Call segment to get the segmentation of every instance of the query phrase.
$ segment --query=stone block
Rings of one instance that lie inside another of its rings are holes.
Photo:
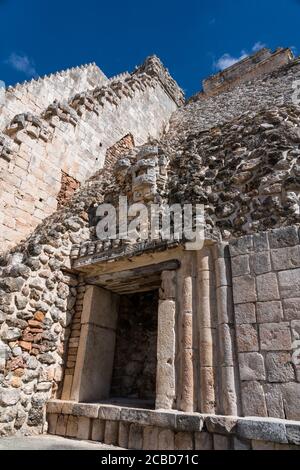
[[[248,439],[255,440],[268,441],[280,443],[288,443],[287,439],[285,425],[283,421],[278,420],[270,418],[263,420],[259,418],[250,418],[248,419],[239,419],[238,421],[237,430],[238,436]]]
[[[129,432],[130,424],[128,423],[120,422],[119,424],[118,443],[119,447],[127,449],[128,447],[129,436]]]
[[[242,404],[243,412],[244,416],[257,416],[264,417],[268,416],[267,411],[266,402],[263,388],[261,384],[255,381],[251,382],[243,382],[241,386]]]
[[[58,418],[58,414],[54,413],[50,413],[47,415],[48,429],[48,433],[51,434],[56,434],[56,429]]]
[[[143,447],[143,427],[137,424],[134,423],[130,425],[129,433],[129,437],[128,448],[130,449],[141,450]]]
[[[260,338],[261,350],[266,351],[279,351],[284,350],[286,351],[291,350],[292,344],[290,325],[287,323],[268,323],[266,324],[260,324],[259,327]]]
[[[300,383],[291,383],[287,384],[282,384],[281,387],[284,407],[286,415],[286,419],[300,421]]]
[[[212,450],[213,448],[213,436],[207,432],[201,431],[203,432],[197,432],[194,434],[195,440],[195,450],[201,450],[205,451]]]
[[[150,423],[151,416],[152,412],[149,410],[140,409],[128,408],[121,408],[121,413],[120,417],[121,421],[135,423],[143,425],[149,425]]]
[[[235,315],[235,320],[236,324],[240,325],[241,324],[252,324],[256,323],[256,317],[255,304],[253,303],[248,303],[244,304],[241,304],[235,305],[234,309]]]
[[[289,321],[296,320],[300,320],[300,298],[296,299],[292,298],[288,299],[283,300],[283,306],[284,316],[285,320]]]
[[[68,415],[61,415],[63,414],[59,415],[57,421],[56,430],[55,434],[59,436],[65,436],[66,434],[67,423],[68,419]]]
[[[283,319],[283,312],[282,305],[280,301],[271,301],[269,302],[258,302],[257,305],[257,322],[260,323],[268,323],[281,322]]]
[[[255,325],[245,324],[247,325],[236,325],[237,344],[238,350],[240,352],[255,352],[259,350],[257,330]]]
[[[233,311],[232,294],[231,289],[226,286],[221,287],[217,288],[217,300],[218,320],[218,324],[229,323],[231,323],[233,319]]]
[[[155,426],[168,428],[175,429],[176,425],[176,417],[178,412],[177,411],[173,411],[173,412],[155,410],[151,412],[150,416],[150,420],[149,424]]]
[[[226,435],[235,433],[236,426],[237,420],[236,418],[225,416],[208,416],[206,417],[205,418],[205,424],[207,429],[209,433],[213,434],[217,434]]]
[[[254,252],[261,252],[268,251],[269,249],[269,242],[268,237],[266,232],[264,233],[258,233],[253,235],[253,242]]]
[[[67,437],[76,438],[78,433],[78,417],[76,416],[69,415],[67,424],[66,435]]]
[[[249,256],[247,255],[241,255],[239,256],[233,257],[231,261],[232,275],[234,277],[243,276],[249,274],[250,272]]]
[[[291,354],[287,352],[282,352],[278,353],[267,353],[266,358],[265,364],[266,362],[267,378],[268,382],[282,383],[294,381],[295,379],[294,367],[293,367]]]
[[[239,362],[240,377],[242,381],[254,381],[258,380],[258,381],[266,379],[266,374],[265,370],[264,359],[262,355],[258,353],[254,352],[252,353],[242,353],[238,354]]]
[[[234,437],[233,440],[233,448],[234,450],[243,451],[251,450],[251,443],[250,441],[239,439],[241,438]]]
[[[221,451],[230,450],[231,448],[231,442],[229,437],[227,436],[215,434],[213,436],[213,442],[214,450]]]
[[[233,285],[232,284],[232,277],[230,264],[227,259],[223,258],[217,258],[215,262],[216,283],[216,287],[229,286]]]
[[[93,441],[102,442],[104,441],[105,425],[105,421],[100,419],[93,419],[92,424],[92,431],[91,438]]]
[[[257,297],[258,301],[262,302],[266,301],[279,300],[280,298],[278,286],[277,277],[275,273],[267,273],[262,275],[257,276],[256,280],[257,288]]]
[[[203,426],[204,421],[202,416],[195,413],[188,414],[184,414],[178,413],[176,417],[176,430],[179,431],[187,431],[191,432],[196,431],[201,431]]]
[[[272,268],[271,263],[270,253],[268,252],[260,252],[260,253],[252,255],[250,259],[251,265],[254,273],[257,274],[262,274],[270,272]]]
[[[151,426],[145,426],[143,432],[143,450],[157,450],[158,446],[158,442],[159,428]]]
[[[119,422],[117,421],[108,421],[110,420],[106,421],[105,422],[104,439],[104,443],[108,445],[116,445],[118,444],[119,432]]]
[[[118,421],[120,420],[121,414],[121,408],[120,408],[116,406],[109,405],[105,406],[106,405],[101,405],[99,408],[98,417],[103,420]]]
[[[83,416],[89,418],[98,418],[99,409],[99,405],[93,404],[78,403],[74,403],[72,406],[72,414],[76,416]]]
[[[298,230],[296,226],[291,226],[289,227],[281,228],[273,230],[268,233],[270,248],[280,248],[297,245],[299,242],[298,234]]]
[[[272,264],[275,271],[283,271],[292,269],[300,267],[300,247],[298,244],[297,246],[278,249],[275,249],[271,251]]]
[[[88,440],[90,439],[91,431],[91,426],[92,420],[89,418],[83,416],[79,416],[78,419],[78,425],[77,438],[79,439]]]
[[[295,445],[300,446],[300,422],[298,423],[294,422],[296,423],[286,424],[286,431],[288,442]]]
[[[231,367],[234,365],[233,360],[233,345],[235,340],[235,336],[234,331],[230,326],[226,324],[221,324],[223,325],[218,325],[218,333],[219,343],[221,346],[220,348],[219,365],[227,367]],[[200,355],[201,358],[201,352]]]
[[[252,450],[259,451],[266,451],[275,450],[275,444],[276,443],[272,442],[257,440],[252,440],[251,444],[252,446]]]
[[[52,413],[59,414],[63,411],[62,410],[63,402],[60,400],[50,400],[47,404],[47,411],[50,415]]]
[[[243,304],[252,302],[256,302],[257,298],[256,292],[255,279],[253,276],[248,275],[244,276],[233,278],[233,298],[235,304]]]
[[[158,450],[174,450],[175,446],[175,436],[174,431],[168,429],[164,429],[159,432],[158,441]]]
[[[295,269],[291,270],[285,271],[280,271],[278,274],[279,286],[282,298],[285,299],[292,299],[300,297],[300,269]]]
[[[247,254],[253,251],[253,237],[250,235],[243,237],[231,241],[229,245],[230,253],[231,257]]]
[[[175,299],[176,297],[176,271],[163,271],[161,275],[161,279],[162,281],[161,285],[160,298],[163,299]]]
[[[193,441],[193,434],[189,432],[179,432],[175,434],[175,450],[193,450],[194,446]]]
[[[285,414],[283,406],[282,392],[281,391],[280,385],[276,384],[265,384],[264,387],[265,396],[268,412],[268,416],[274,418],[283,419],[285,418]]]

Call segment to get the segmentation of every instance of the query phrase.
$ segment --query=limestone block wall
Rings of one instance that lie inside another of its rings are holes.
[[[137,146],[143,143],[150,137],[159,138],[171,115],[184,98],[180,90],[159,61],[151,57],[147,63],[150,67],[147,75],[145,65],[132,74],[109,82],[107,86],[95,88],[92,93],[86,92],[75,96],[66,104],[56,102],[52,104],[38,117],[28,113],[16,116],[6,128],[0,140],[0,205],[1,249],[8,248],[22,239],[46,217],[57,209],[57,197],[61,188],[62,171],[80,183],[84,181],[103,166],[107,150],[126,135],[131,134]],[[153,60],[158,71],[153,72]]]
[[[251,236],[242,237],[230,243],[230,249],[232,269],[234,310],[242,407],[242,416],[257,416],[300,420],[300,366],[299,362],[300,316],[300,260],[299,227],[291,226]]]
[[[27,112],[35,114],[39,114],[55,100],[60,101],[67,101],[77,93],[83,92],[104,84],[108,80],[105,75],[95,63],[84,65],[65,70],[13,86],[6,88],[4,103],[0,107],[0,129],[4,129],[16,114]]]

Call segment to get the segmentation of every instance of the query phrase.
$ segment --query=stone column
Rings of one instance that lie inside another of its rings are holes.
[[[175,389],[175,325],[176,305],[175,301],[176,289],[176,271],[164,271],[162,274],[162,286],[160,290],[160,296],[158,312],[157,352],[157,368],[156,391],[156,409],[172,409],[173,407],[176,394]]]
[[[194,365],[193,342],[193,259],[190,252],[184,254],[181,267],[178,273],[178,288],[179,320],[179,331],[181,359],[180,390],[180,398],[179,407],[181,411],[190,412],[194,411]]]
[[[214,332],[212,318],[211,291],[212,287],[212,262],[210,252],[208,248],[203,248],[197,255],[197,309],[199,344],[200,381],[200,412],[210,414],[215,414],[215,381],[214,358],[214,344],[213,346]]]
[[[95,286],[88,286],[85,295],[84,299],[81,323],[81,332],[71,396],[71,400],[80,401],[98,401],[109,397],[113,367],[118,309],[118,296],[102,288]]]
[[[225,415],[231,415],[236,416],[238,412],[235,371],[234,337],[233,314],[232,285],[232,280],[230,262],[228,247],[224,244],[219,244],[214,247],[215,266],[217,294],[218,326],[218,337],[220,357],[219,363],[221,371],[221,412]]]

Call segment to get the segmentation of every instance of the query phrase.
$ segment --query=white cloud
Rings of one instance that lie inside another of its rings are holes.
[[[252,48],[252,52],[257,52],[261,49],[265,48],[266,46],[267,45],[259,41],[257,42],[256,42]]]
[[[38,75],[33,62],[27,55],[20,55],[16,53],[12,53],[9,57],[5,62],[13,68],[18,71],[22,72],[29,77],[35,77]]]
[[[261,42],[259,41],[255,43],[251,49],[251,53],[246,52],[248,51],[242,50],[240,55],[237,57],[233,56],[229,53],[227,53],[223,54],[220,58],[215,61],[213,65],[213,68],[217,70],[223,70],[246,58],[253,53],[254,53],[267,46]]]

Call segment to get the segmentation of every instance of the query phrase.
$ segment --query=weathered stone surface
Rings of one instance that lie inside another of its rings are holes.
[[[284,228],[281,228],[271,231],[268,235],[270,246],[272,248],[282,248],[284,247],[297,245],[299,243],[298,232],[296,227],[288,227]]]
[[[244,416],[257,416],[264,417],[268,416],[264,392],[261,384],[257,382],[253,381],[254,382],[246,382],[242,383],[241,391],[242,395],[242,404],[243,412]]]
[[[233,279],[233,296],[235,304],[242,304],[246,303],[255,302],[257,299],[255,284],[255,278],[249,275],[237,277]]]
[[[249,441],[240,439],[236,437],[234,437],[233,440],[233,449],[236,450],[243,451],[247,450],[251,450],[251,444]]]
[[[104,439],[104,443],[108,445],[117,445],[119,436],[119,422],[117,421],[112,421],[106,420],[105,423]]]
[[[286,432],[288,441],[290,444],[294,444],[298,446],[300,446],[300,423],[296,423],[296,422],[293,424],[287,424],[286,427]]]
[[[197,431],[201,431],[202,428],[204,423],[203,417],[194,413],[192,414],[184,414],[178,413],[176,417],[176,430],[181,431],[191,431],[189,432]]]
[[[12,406],[16,404],[17,404],[20,399],[20,390],[18,389],[4,388],[0,388],[0,405],[5,406]]]
[[[234,309],[235,315],[235,320],[236,324],[240,325],[241,324],[252,324],[256,323],[256,317],[255,304],[253,303],[246,303],[248,304],[243,304],[235,305]]]
[[[287,270],[296,268],[300,268],[300,245],[296,245],[298,246],[283,248],[271,251],[272,263],[274,270],[279,271]]]
[[[285,419],[285,414],[283,404],[283,400],[282,395],[281,386],[273,383],[264,385],[264,389],[266,402],[269,416],[274,418]]]
[[[280,443],[287,443],[287,439],[285,426],[284,422],[274,419],[262,420],[259,418],[255,419],[239,419],[238,421],[237,428],[238,436],[253,440],[270,441]]]
[[[248,255],[241,255],[233,258],[232,259],[231,263],[232,271],[232,275],[233,277],[244,276],[250,274],[250,270],[249,257]]]
[[[103,420],[118,421],[120,420],[121,414],[121,408],[114,406],[109,406],[101,405],[99,408],[98,417]],[[126,420],[127,413],[127,409],[126,409],[124,410],[123,411],[123,415],[122,419]]]
[[[259,302],[267,301],[278,300],[280,297],[278,288],[277,277],[275,273],[268,273],[261,275],[257,276],[256,280],[257,288],[257,297]]]
[[[130,425],[131,424],[127,423],[120,422],[119,424],[118,443],[119,447],[127,449],[128,448],[129,432]]]
[[[193,434],[188,432],[177,432],[175,435],[175,450],[193,450],[194,447],[193,442]]]
[[[295,381],[295,375],[293,366],[292,362],[292,358],[290,353],[282,352],[280,353],[267,353],[266,358],[265,364],[266,362],[267,378],[268,382],[282,383],[286,382]]]
[[[129,435],[128,448],[130,449],[141,450],[143,447],[143,427],[137,424],[131,424],[129,430]]]
[[[91,431],[92,419],[88,418],[84,416],[79,416],[78,419],[78,423],[77,438],[80,439],[86,440],[90,439]]]
[[[66,430],[66,434],[65,435],[69,437],[76,438],[78,434],[78,418],[79,417],[70,415],[68,418]],[[93,438],[92,436],[92,440],[94,440]]]
[[[246,324],[244,325],[236,325],[237,344],[239,352],[254,352],[259,350],[257,330],[255,325]]]
[[[143,432],[143,450],[156,450],[158,447],[158,442],[159,428],[154,427],[150,426],[145,426]]]
[[[224,435],[233,434],[235,433],[237,420],[236,418],[221,416],[209,416],[205,418],[205,424],[208,431],[212,434],[219,434]]]
[[[257,322],[260,323],[268,323],[281,322],[283,319],[283,312],[282,305],[280,301],[271,301],[269,302],[258,302],[257,305]]]
[[[201,450],[205,451],[212,450],[213,448],[213,437],[210,433],[202,431],[203,432],[197,432],[194,434],[195,440],[195,450]]]
[[[262,355],[258,353],[254,352],[255,353],[241,353],[238,355],[239,359],[239,363],[240,377],[242,381],[265,380],[266,378],[266,374],[265,370],[264,359]]]
[[[290,420],[300,420],[300,383],[291,383],[287,384],[283,384],[281,389],[282,391],[283,402],[286,415],[286,418]]]
[[[300,298],[298,299],[294,299],[293,298],[289,299],[283,300],[283,304],[284,316],[285,320],[289,321],[292,320],[300,320]]]
[[[158,441],[158,450],[174,450],[175,446],[175,436],[174,431],[168,429],[164,429],[159,432]]]
[[[227,436],[216,434],[214,434],[213,437],[213,442],[214,450],[221,451],[230,450],[231,446],[231,443],[229,437]]]
[[[92,423],[92,430],[91,439],[94,441],[102,442],[104,441],[105,425],[105,421],[100,419],[94,419]]]
[[[276,323],[271,323],[263,324],[259,325],[260,341],[261,349],[265,351],[273,351],[290,350],[292,346],[291,333],[290,327],[288,323],[281,322],[280,324]]]
[[[282,298],[285,299],[291,299],[295,298],[300,297],[300,269],[293,269],[295,270],[281,271],[278,274],[279,286]]]
[[[269,252],[260,252],[257,254],[255,254],[251,256],[251,264],[253,268],[254,273],[257,274],[261,274],[268,273],[272,269],[270,256]]]

